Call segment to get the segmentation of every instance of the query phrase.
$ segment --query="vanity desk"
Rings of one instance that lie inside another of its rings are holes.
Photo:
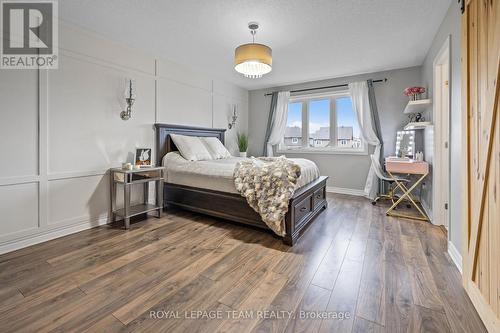
[[[391,216],[400,217],[428,221],[430,220],[417,203],[415,198],[412,194],[412,191],[420,185],[422,181],[426,178],[429,172],[429,164],[424,161],[418,161],[410,159],[401,158],[387,157],[385,160],[385,165],[387,173],[393,178],[396,185],[404,194],[387,210],[386,215]],[[416,216],[400,213],[394,211],[398,204],[402,202],[406,198],[417,210],[420,215]],[[408,188],[405,183],[399,180],[393,174],[417,175],[418,179],[412,186]]]

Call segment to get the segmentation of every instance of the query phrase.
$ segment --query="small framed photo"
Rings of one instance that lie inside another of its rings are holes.
[[[151,148],[138,148],[136,149],[135,158],[135,165],[141,167],[150,167],[152,166],[151,161],[151,157],[152,153]]]

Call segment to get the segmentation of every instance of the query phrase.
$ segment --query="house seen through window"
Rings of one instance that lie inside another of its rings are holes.
[[[306,96],[295,96],[291,98],[288,107],[288,112],[287,123],[283,140],[280,146],[280,150],[311,150],[354,151],[360,152],[364,151],[365,146],[362,141],[360,129],[356,115],[353,110],[352,101],[347,92]]]

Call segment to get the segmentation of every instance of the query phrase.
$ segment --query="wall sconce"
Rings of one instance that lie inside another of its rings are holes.
[[[228,128],[231,129],[235,126],[237,119],[236,108],[237,110],[236,104],[232,105],[233,113],[231,120],[228,124]]]
[[[135,100],[135,94],[133,90],[133,83],[131,79],[130,79],[128,83],[128,88],[125,93],[126,106],[126,110],[121,112],[120,116],[122,120],[127,120],[131,118],[132,105],[134,104]]]

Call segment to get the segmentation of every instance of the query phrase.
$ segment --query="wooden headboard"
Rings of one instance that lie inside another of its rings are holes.
[[[208,137],[216,137],[224,144],[225,133],[226,129],[207,128],[187,126],[178,125],[162,124],[158,123],[154,125],[156,138],[156,166],[161,166],[163,157],[169,152],[178,150],[170,136],[170,134],[176,134],[189,136]]]

